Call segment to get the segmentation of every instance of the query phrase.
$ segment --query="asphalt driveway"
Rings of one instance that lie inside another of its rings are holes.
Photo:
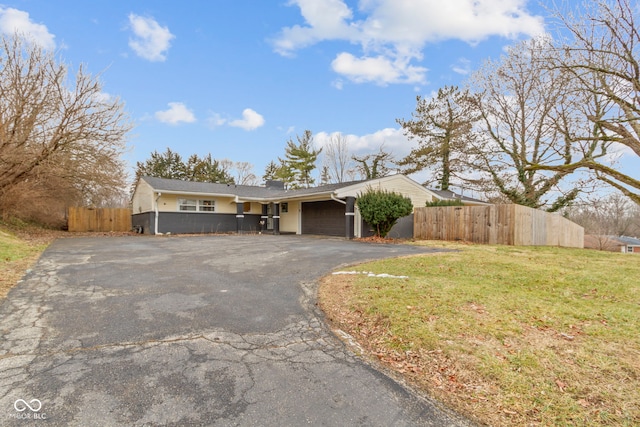
[[[315,305],[317,279],[339,266],[374,259],[420,253],[430,249],[401,245],[384,245],[297,236],[252,236],[134,237],[61,239],[51,244],[35,267],[0,305],[0,425],[108,426],[155,425],[266,426],[325,425],[329,426],[464,425],[461,420],[417,396],[374,369],[348,350],[326,327]]]

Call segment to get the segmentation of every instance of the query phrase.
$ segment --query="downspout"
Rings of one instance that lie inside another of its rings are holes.
[[[158,205],[158,201],[161,196],[161,194],[159,191],[155,200],[155,221],[154,234],[159,234],[158,231],[158,220],[159,214]]]
[[[345,224],[346,238],[350,240],[355,237],[354,233],[355,225],[355,202],[356,198],[352,196],[347,196],[345,201],[338,199],[332,192],[331,196],[331,200],[335,201],[345,205]]]

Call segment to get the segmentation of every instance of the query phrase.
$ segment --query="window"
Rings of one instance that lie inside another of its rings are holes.
[[[215,212],[215,200],[206,200],[184,199],[178,199],[178,211],[189,211],[193,212],[197,211],[206,212]]]
[[[288,203],[281,203],[281,212],[284,213],[288,213]]]
[[[200,200],[199,203],[199,210],[202,211],[210,212],[214,212],[215,208],[215,201],[211,200]]]
[[[180,211],[196,211],[197,209],[197,201],[193,199],[178,199],[178,207]]]

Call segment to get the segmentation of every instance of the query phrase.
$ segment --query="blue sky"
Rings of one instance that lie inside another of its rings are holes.
[[[381,144],[399,159],[410,151],[412,144],[404,138],[395,119],[411,117],[417,95],[428,96],[444,85],[459,84],[488,57],[498,57],[509,44],[544,32],[549,21],[538,1],[516,0],[309,0],[123,1],[19,0],[0,3],[0,32],[24,31],[47,49],[56,49],[61,57],[74,68],[83,63],[91,73],[101,73],[105,93],[122,98],[136,126],[131,135],[126,159],[131,166],[148,158],[153,150],[163,151],[168,147],[186,157],[192,153],[254,164],[254,173],[261,178],[267,163],[283,156],[286,141],[311,129],[319,148],[336,131],[346,136],[351,152],[361,155],[377,151]]]

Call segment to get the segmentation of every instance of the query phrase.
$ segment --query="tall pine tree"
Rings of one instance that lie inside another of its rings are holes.
[[[291,183],[291,188],[309,188],[316,182],[312,176],[312,172],[316,167],[316,162],[322,149],[316,150],[313,145],[313,136],[311,130],[305,130],[303,137],[296,136],[298,143],[297,145],[291,138],[287,143],[285,150],[285,158],[280,160],[284,169],[291,172],[293,179]]]
[[[436,184],[439,189],[448,190],[452,179],[465,170],[467,163],[465,157],[468,151],[470,142],[474,137],[473,128],[474,123],[479,120],[479,116],[474,110],[468,92],[455,86],[446,86],[438,90],[437,96],[430,99],[425,99],[418,96],[416,110],[412,115],[412,120],[397,119],[397,122],[402,126],[405,135],[410,139],[417,139],[418,145],[408,156],[401,160],[398,164],[406,167],[404,174],[410,174],[427,169],[432,172],[432,177],[426,184]]]

